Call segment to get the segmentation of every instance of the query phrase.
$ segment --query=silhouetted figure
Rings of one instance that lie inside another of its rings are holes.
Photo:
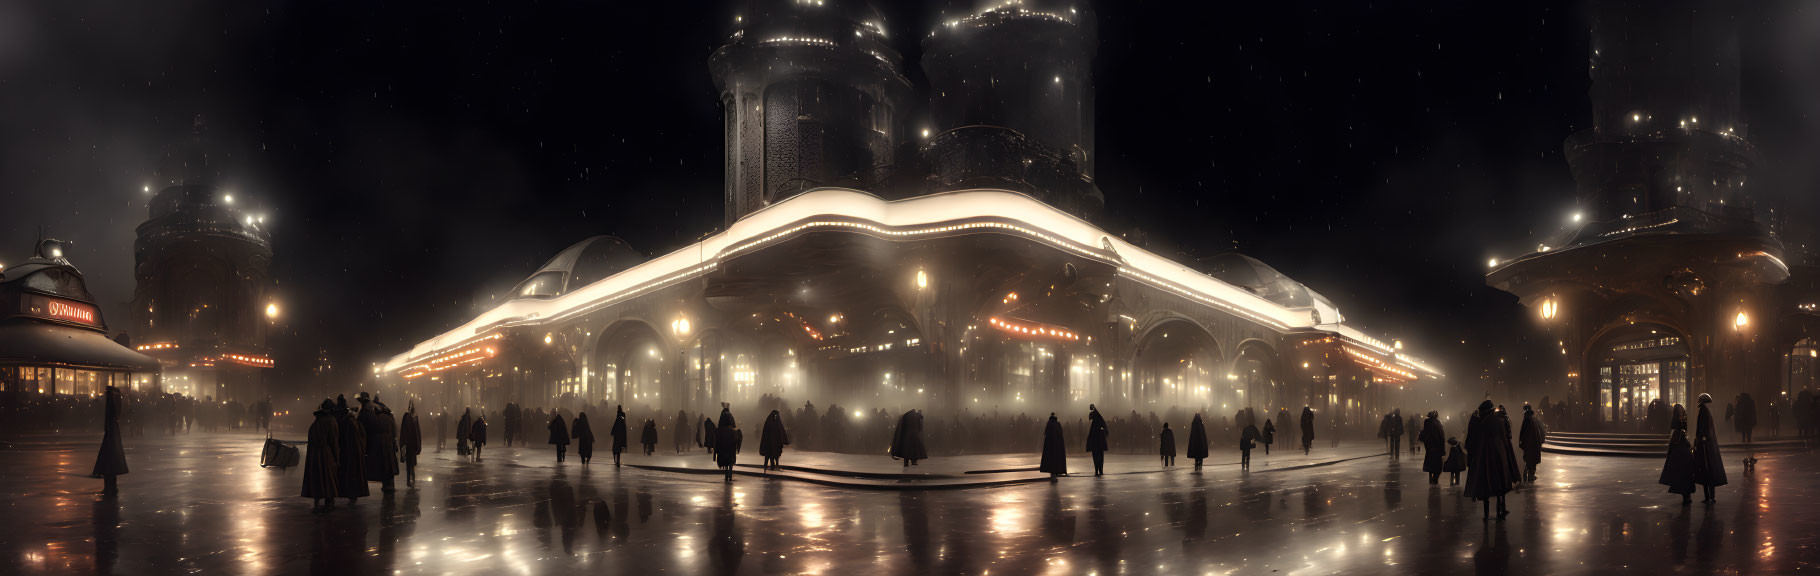
[[[1695,490],[1695,460],[1688,434],[1688,427],[1686,410],[1681,404],[1675,404],[1670,425],[1671,434],[1666,457],[1658,483],[1668,486],[1668,492],[1683,495],[1683,506],[1691,505],[1691,495]]]
[[[458,422],[456,429],[456,434],[458,455],[465,456],[470,456],[471,452],[469,448],[469,438],[472,421],[471,409],[464,408],[464,411]]]
[[[1507,421],[1495,412],[1493,403],[1486,399],[1472,416],[1468,426],[1466,445],[1468,456],[1468,474],[1465,489],[1465,495],[1475,500],[1484,501],[1485,517],[1489,518],[1491,514],[1491,501],[1496,499],[1498,517],[1509,515],[1505,503],[1505,495],[1513,489],[1515,471],[1510,447]]]
[[[1162,459],[1162,465],[1165,467],[1172,467],[1177,453],[1174,432],[1169,427],[1168,423],[1164,422],[1163,427],[1159,435],[1160,441],[1159,454]]]
[[[1444,471],[1445,445],[1445,434],[1437,412],[1431,411],[1426,416],[1422,423],[1418,438],[1423,445],[1424,459],[1422,467],[1423,471],[1429,473],[1430,479],[1430,484],[1437,484],[1440,473]]]
[[[357,420],[355,415],[350,412],[344,396],[337,395],[334,411],[338,424],[338,442],[339,448],[336,454],[338,477],[337,496],[347,498],[350,504],[355,504],[358,497],[365,497],[370,494],[366,477],[366,456],[365,451],[366,437]]]
[[[645,455],[649,456],[653,454],[659,439],[659,435],[656,423],[653,419],[647,419],[645,422],[641,431],[641,443],[643,446]]]
[[[503,428],[501,436],[505,446],[512,446],[515,439],[521,427],[519,426],[520,410],[517,404],[513,403],[508,403],[504,409],[501,418],[501,423]]]
[[[1545,437],[1545,433],[1531,406],[1525,405],[1523,418],[1518,439],[1519,445],[1523,452],[1524,474],[1524,482],[1534,482],[1536,478],[1536,470],[1542,455],[1542,447]]]
[[[783,447],[790,444],[790,440],[778,410],[772,410],[765,420],[761,428],[760,454],[764,460],[763,469],[779,469],[781,465],[780,460]]]
[[[445,406],[442,411],[434,416],[433,426],[434,434],[437,444],[437,448],[439,452],[444,448],[449,432],[448,413]]]
[[[681,454],[687,451],[687,447],[690,443],[691,431],[695,428],[688,417],[686,411],[679,410],[673,426],[672,434],[675,452]]]
[[[707,451],[709,460],[714,460],[714,442],[716,434],[714,432],[714,418],[701,418],[701,440],[700,444],[702,449]]]
[[[1277,429],[1274,423],[1270,419],[1266,418],[1261,432],[1260,441],[1263,445],[1267,455],[1270,454],[1271,448],[1277,436]]]
[[[1247,424],[1241,432],[1240,436],[1239,445],[1242,457],[1241,462],[1241,470],[1249,470],[1250,460],[1250,453],[1255,447],[1262,434],[1255,425]]]
[[[408,402],[407,407],[407,412],[402,415],[401,419],[399,439],[401,458],[403,463],[408,487],[414,487],[414,472],[418,457],[422,450],[421,426],[417,415],[414,409],[414,402]]]
[[[733,482],[733,469],[737,462],[737,457],[743,443],[743,432],[738,429],[730,411],[725,408],[723,402],[723,410],[720,423],[714,427],[715,462],[725,472],[725,482]]]
[[[1736,412],[1733,421],[1736,431],[1740,434],[1741,440],[1744,444],[1750,444],[1753,439],[1753,431],[1757,423],[1757,409],[1754,400],[1749,393],[1742,393],[1737,396]]]
[[[1466,470],[1468,458],[1457,439],[1450,436],[1447,440],[1447,456],[1442,469],[1450,474],[1450,485],[1460,485],[1460,473]]]
[[[366,392],[360,392],[356,398],[361,407],[357,419],[364,433],[365,451],[365,481],[382,483],[382,493],[393,493],[397,462],[396,440],[382,420],[379,406],[375,405]]]
[[[615,419],[608,432],[611,438],[614,463],[617,468],[621,463],[621,455],[626,451],[629,444],[629,428],[622,405],[616,405],[616,412]],[[593,438],[589,429],[589,436],[585,441],[591,453]],[[578,443],[585,442],[579,434],[573,439]],[[584,457],[584,464],[588,463],[589,457]]]
[[[547,426],[549,434],[547,443],[556,446],[557,463],[565,462],[566,457],[566,449],[571,440],[567,423],[557,410],[552,410]]]
[[[1516,454],[1517,450],[1513,448],[1507,451],[1507,468],[1514,476],[1514,483],[1523,483],[1524,479],[1520,471],[1524,468],[1519,464]],[[1516,429],[1512,424],[1508,414],[1503,405],[1496,405],[1495,413],[1503,422],[1504,433],[1507,441],[1508,446],[1513,438],[1513,434]]]
[[[589,420],[584,412],[579,412],[571,424],[570,440],[577,446],[577,453],[581,458],[583,465],[587,466],[591,461],[595,439]],[[623,448],[618,446],[619,440],[615,439],[614,457],[616,466],[618,465],[618,457]],[[616,422],[617,426],[624,422]]]
[[[906,468],[928,457],[922,433],[922,416],[919,410],[908,410],[901,416],[891,444],[890,455],[895,459],[902,460]]]
[[[1195,462],[1195,471],[1200,471],[1204,460],[1208,457],[1208,440],[1206,430],[1200,414],[1197,413],[1191,423],[1191,429],[1186,450],[1186,456]]]
[[[1420,422],[1417,417],[1411,416],[1406,421],[1406,426],[1402,429],[1408,439],[1408,447],[1412,454],[1418,451],[1420,447],[1418,435],[1420,428]]]
[[[1694,481],[1705,489],[1703,502],[1716,502],[1715,489],[1728,483],[1717,438],[1713,417],[1708,407],[1712,400],[1709,394],[1702,393],[1699,397],[1697,423],[1694,434],[1693,452],[1695,471]]]
[[[104,494],[113,495],[118,493],[117,476],[128,473],[128,467],[125,459],[120,426],[123,398],[122,393],[117,387],[110,385],[105,388],[103,423],[104,435],[92,475],[104,478]]]
[[[1300,417],[1300,437],[1305,455],[1309,453],[1314,437],[1314,414],[1311,407],[1305,406]]]
[[[1109,430],[1104,419],[1095,406],[1090,403],[1089,424],[1087,435],[1087,450],[1092,454],[1094,466],[1094,476],[1103,476],[1104,454],[1109,448],[1108,443]]]
[[[474,421],[470,429],[469,440],[472,445],[473,459],[476,462],[482,462],[482,449],[488,440],[488,424],[484,413]]]
[[[320,407],[313,413],[315,418],[308,431],[302,490],[301,496],[313,498],[313,511],[323,511],[325,500],[328,507],[333,507],[334,499],[338,497],[338,478],[336,453],[339,445],[339,425],[334,414],[334,403],[325,398]]]
[[[1066,450],[1062,426],[1053,411],[1045,426],[1039,472],[1049,473],[1053,477],[1067,475]]]

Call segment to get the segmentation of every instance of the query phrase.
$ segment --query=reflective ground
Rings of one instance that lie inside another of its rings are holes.
[[[1313,468],[1246,474],[1226,465],[1203,473],[1129,474],[983,489],[917,492],[842,490],[798,482],[741,477],[729,486],[712,477],[654,472],[599,464],[585,470],[574,460],[558,467],[545,449],[488,449],[485,463],[456,462],[453,451],[427,454],[418,487],[318,515],[297,494],[302,473],[258,468],[258,436],[200,434],[136,439],[128,444],[131,467],[117,500],[98,497],[99,481],[84,476],[93,465],[96,440],[23,439],[0,447],[0,485],[8,527],[0,532],[1,573],[454,573],[533,574],[564,572],[642,573],[1129,574],[1687,573],[1785,573],[1815,569],[1820,557],[1820,453],[1765,454],[1751,477],[1735,466],[1717,505],[1685,507],[1654,483],[1660,465],[1655,459],[1552,457],[1544,461],[1543,485],[1511,497],[1512,516],[1503,521],[1481,521],[1479,505],[1460,497],[1458,488],[1429,486],[1415,456],[1398,465],[1380,456]]]

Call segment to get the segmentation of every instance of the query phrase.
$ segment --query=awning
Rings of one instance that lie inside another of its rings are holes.
[[[24,365],[53,366],[97,370],[143,372],[158,372],[162,368],[156,359],[133,351],[109,339],[103,334],[88,330],[46,323],[29,321],[0,325],[0,365]]]

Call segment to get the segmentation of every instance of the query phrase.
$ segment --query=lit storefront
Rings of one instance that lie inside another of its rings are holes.
[[[132,390],[158,391],[160,368],[156,360],[108,339],[105,321],[86,288],[82,274],[63,257],[63,242],[48,239],[40,241],[31,259],[0,272],[0,392],[13,399],[43,396],[97,397],[110,385]]]

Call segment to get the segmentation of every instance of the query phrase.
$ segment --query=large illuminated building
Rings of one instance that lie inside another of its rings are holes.
[[[20,406],[28,400],[55,397],[97,397],[110,385],[126,390],[151,391],[158,389],[159,362],[108,338],[108,327],[94,296],[88,290],[83,273],[65,257],[66,242],[42,237],[35,246],[32,257],[0,272],[0,406]]]
[[[148,219],[138,227],[134,248],[136,287],[131,309],[135,349],[164,363],[164,391],[225,401],[252,402],[266,398],[264,373],[274,366],[267,343],[268,328],[277,312],[269,269],[272,250],[263,215],[243,208],[248,202],[218,185],[221,157],[211,157],[200,118],[193,134],[167,149],[156,174]]]
[[[1517,295],[1559,339],[1562,379],[1549,392],[1572,401],[1578,424],[1593,428],[1628,429],[1645,419],[1652,401],[1689,406],[1703,392],[1724,403],[1748,391],[1764,411],[1769,401],[1812,384],[1814,341],[1805,339],[1813,316],[1811,269],[1785,261],[1783,244],[1764,221],[1764,213],[1751,198],[1750,175],[1758,160],[1740,113],[1738,40],[1727,2],[1711,0],[1601,0],[1595,3],[1589,66],[1594,127],[1570,136],[1563,147],[1579,189],[1580,206],[1566,231],[1519,257],[1492,261],[1487,283]],[[1805,373],[1805,386],[1788,376]]]
[[[530,406],[624,405],[637,418],[716,410],[723,400],[747,410],[768,395],[792,406],[928,410],[932,414],[1084,414],[1090,403],[1119,414],[1206,411],[1215,422],[1248,407],[1270,414],[1312,405],[1324,425],[1365,426],[1390,408],[1439,394],[1440,372],[1345,320],[1334,303],[1255,259],[1234,254],[1188,263],[1152,253],[1095,224],[1105,202],[1092,177],[1092,15],[1084,4],[1015,2],[957,11],[924,38],[932,119],[925,125],[904,119],[908,85],[885,24],[874,10],[849,1],[752,1],[727,19],[735,30],[710,61],[726,114],[726,228],[678,251],[648,259],[614,237],[590,238],[562,252],[520,284],[512,298],[391,358],[376,369],[383,379],[434,405],[498,410],[510,401]]]

